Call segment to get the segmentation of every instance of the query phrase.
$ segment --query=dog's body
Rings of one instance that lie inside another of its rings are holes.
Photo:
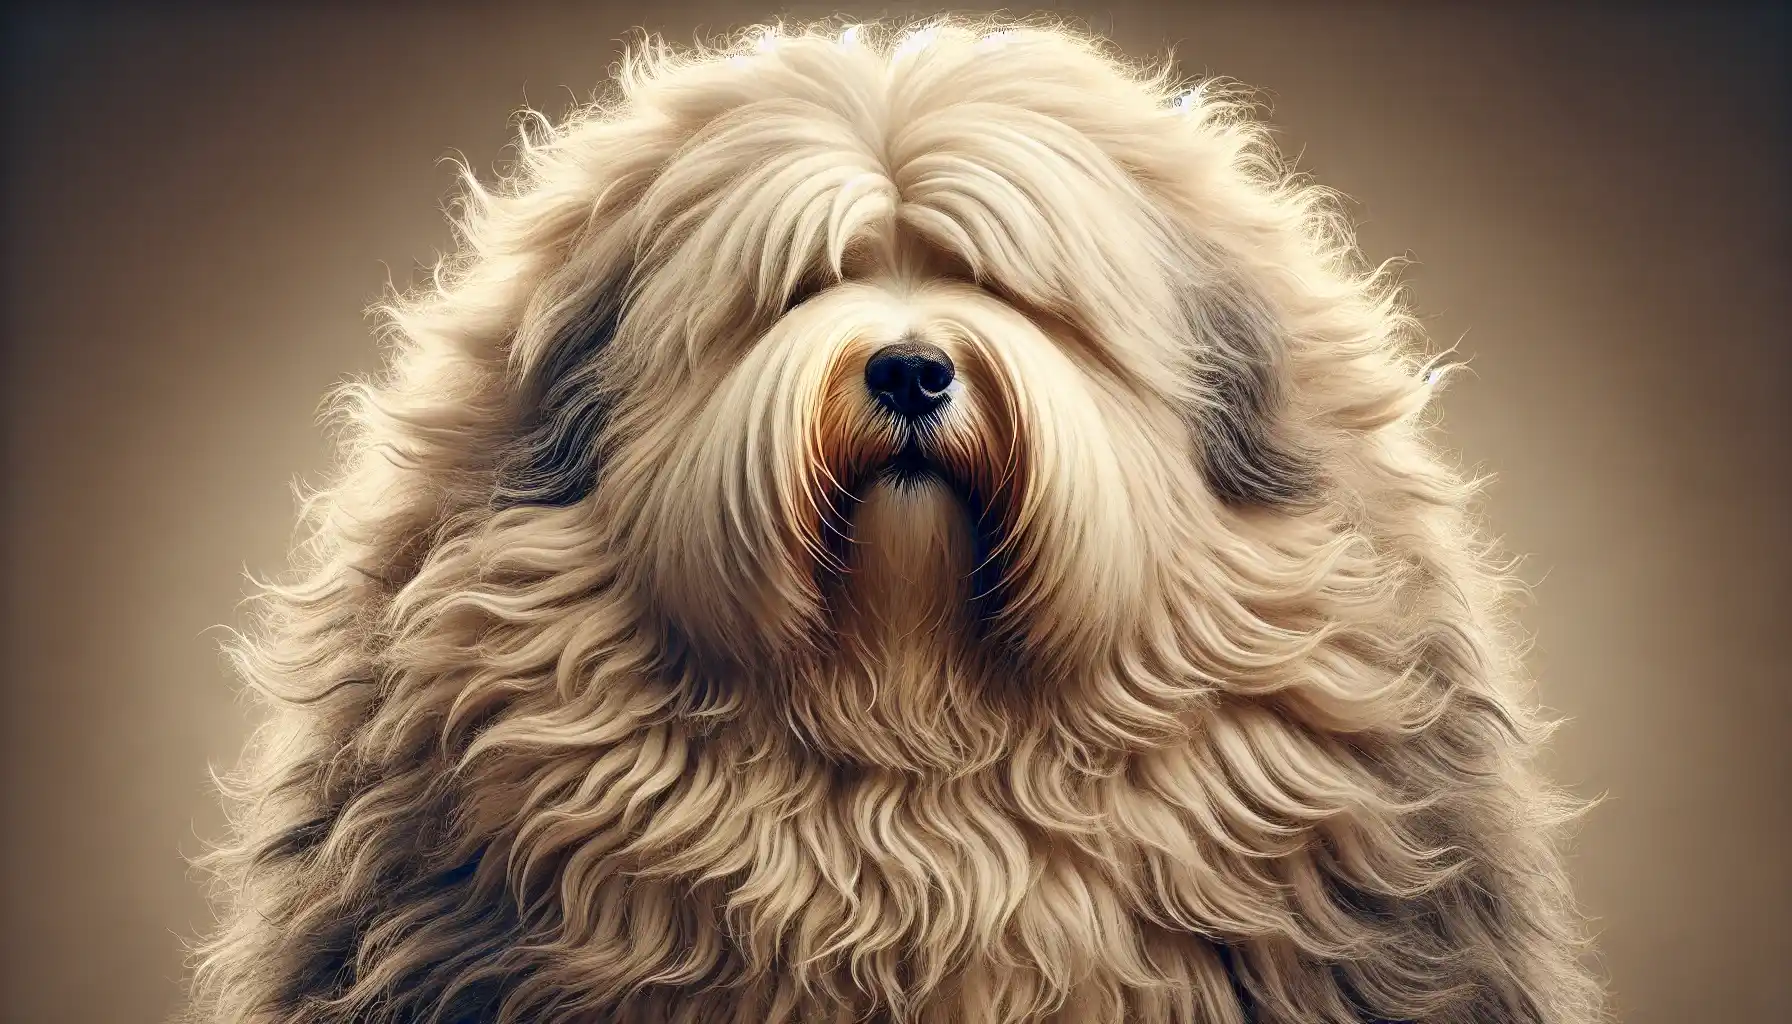
[[[192,1019],[211,1023],[739,1021],[1588,1022],[1600,1013],[1553,840],[1566,808],[1526,764],[1542,730],[1520,704],[1501,586],[1465,510],[1474,488],[1438,462],[1415,422],[1437,378],[1407,350],[1407,324],[1378,275],[1363,272],[1318,192],[1289,185],[1233,105],[1130,70],[1078,35],[944,23],[903,39],[806,31],[721,54],[637,54],[618,102],[526,142],[521,170],[502,192],[470,189],[462,252],[433,286],[391,307],[399,354],[385,380],[356,390],[343,478],[322,497],[306,576],[271,592],[260,630],[241,649],[245,675],[278,709],[242,779],[236,837],[211,862],[232,889],[231,917],[202,952]]]

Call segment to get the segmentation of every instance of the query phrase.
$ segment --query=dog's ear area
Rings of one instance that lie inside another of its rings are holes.
[[[1201,399],[1188,413],[1204,475],[1214,494],[1229,505],[1295,512],[1317,501],[1322,484],[1319,458],[1298,443],[1291,428],[1289,383],[1285,378],[1285,344],[1278,321],[1262,302],[1253,301],[1243,288],[1202,288],[1189,295],[1184,303],[1196,346],[1197,386]]]
[[[581,502],[595,490],[600,474],[599,441],[609,418],[610,404],[601,379],[601,361],[616,332],[623,312],[618,289],[608,289],[557,332],[536,364],[527,371],[522,380],[520,410],[515,435],[499,456],[492,504],[498,509],[526,506],[566,507]]]

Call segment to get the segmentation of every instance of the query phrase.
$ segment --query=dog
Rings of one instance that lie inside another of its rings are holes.
[[[558,123],[525,117],[516,167],[493,186],[467,171],[453,254],[427,283],[384,302],[390,365],[338,394],[345,425],[338,475],[308,500],[293,575],[264,585],[252,626],[229,649],[270,715],[224,788],[232,831],[203,861],[220,884],[221,922],[195,950],[191,1022],[410,1024],[784,1021],[1585,1024],[1605,1013],[1561,856],[1579,807],[1534,765],[1550,724],[1533,708],[1508,607],[1515,584],[1476,519],[1478,484],[1446,463],[1426,414],[1451,365],[1426,347],[1387,268],[1363,263],[1333,197],[1287,170],[1240,89],[1126,59],[1108,42],[1064,25],[944,19],[910,26],[786,25],[687,50],[649,39],[629,48],[614,91]]]

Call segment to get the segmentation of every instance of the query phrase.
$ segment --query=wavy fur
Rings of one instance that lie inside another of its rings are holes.
[[[1573,809],[1530,765],[1546,729],[1523,702],[1504,574],[1469,511],[1476,489],[1433,452],[1420,417],[1439,380],[1384,271],[1364,268],[1327,194],[1288,175],[1235,91],[1191,90],[1063,26],[946,20],[909,30],[829,25],[748,33],[724,46],[680,53],[652,40],[630,50],[615,98],[523,132],[519,167],[495,189],[467,177],[457,252],[426,286],[386,306],[394,357],[380,380],[347,388],[341,475],[307,507],[313,530],[293,580],[265,588],[255,628],[236,649],[242,674],[272,712],[228,792],[233,838],[208,857],[227,915],[196,956],[194,1023],[780,1021],[1591,1022],[1602,1015],[1556,843]],[[860,384],[870,352],[909,337],[950,352],[959,376],[942,415],[918,432],[885,415]],[[886,471],[910,447],[931,467],[912,480]]]

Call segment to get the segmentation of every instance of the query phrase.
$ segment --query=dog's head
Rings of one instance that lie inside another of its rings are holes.
[[[789,693],[793,677],[838,694],[843,663],[867,686],[929,649],[936,675],[1026,678],[1024,704],[1182,645],[1165,636],[1243,597],[1225,575],[1276,573],[1276,550],[1332,543],[1335,530],[1286,526],[1346,507],[1358,436],[1421,405],[1425,383],[1386,343],[1400,321],[1371,277],[1338,273],[1348,248],[1316,193],[1287,185],[1236,104],[1127,66],[1072,33],[941,25],[895,38],[855,32],[768,33],[728,54],[636,54],[617,103],[525,139],[523,168],[504,191],[475,191],[464,225],[474,259],[458,279],[399,314],[405,336],[463,367],[491,460],[454,476],[461,523],[485,510],[513,547],[556,529],[585,530],[666,667],[702,678],[712,701],[734,682]],[[1139,714],[1175,716],[1179,699],[1132,695]],[[458,346],[405,319],[442,319]]]

